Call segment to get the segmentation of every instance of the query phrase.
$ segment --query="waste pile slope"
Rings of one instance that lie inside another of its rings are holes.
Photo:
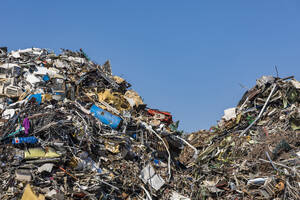
[[[120,77],[113,75],[109,60],[102,65],[91,61],[83,50],[76,52],[62,49],[62,53],[58,55],[45,49],[32,48],[8,52],[6,47],[0,47],[0,124],[1,128],[0,135],[0,196],[0,200],[11,199],[107,199],[177,199],[189,194],[189,189],[184,190],[176,182],[183,179],[181,175],[184,168],[178,160],[179,155],[184,146],[189,144],[182,138],[182,132],[177,131],[178,123],[173,122],[172,115],[168,112],[148,108],[141,97],[134,90],[130,89],[130,84]],[[180,194],[181,190],[186,194]]]
[[[208,131],[204,130],[193,133],[187,136],[186,140],[197,149],[198,158],[193,158],[195,150],[186,145],[180,156],[180,160],[184,165],[189,167],[193,176],[194,183],[197,187],[196,191],[201,191],[199,195],[195,199],[300,199],[300,105],[300,83],[292,77],[280,78],[269,76],[264,76],[256,81],[256,85],[245,93],[236,107],[224,110],[224,115],[217,125],[212,127]]]

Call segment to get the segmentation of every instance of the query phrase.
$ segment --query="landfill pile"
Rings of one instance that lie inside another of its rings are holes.
[[[187,135],[187,141],[197,149],[198,155],[196,159],[193,156],[194,149],[186,146],[180,156],[180,161],[186,166],[191,167],[189,173],[193,175],[194,185],[198,187],[192,193],[191,199],[294,199],[300,199],[300,96],[300,83],[293,76],[284,78],[268,76],[263,76],[256,81],[256,85],[245,93],[236,107],[224,110],[224,115],[217,125],[210,128],[210,130],[204,130]],[[193,195],[197,191],[201,191],[198,197]]]
[[[82,49],[78,52],[62,49],[62,53],[58,55],[45,49],[32,48],[8,52],[6,47],[1,47],[0,52],[0,108],[1,112],[0,151],[0,199],[20,199],[24,200],[45,199],[162,199],[178,199],[188,194],[189,190],[185,190],[185,194],[180,194],[181,186],[175,183],[182,178],[181,173],[184,168],[178,161],[179,154],[185,145],[189,145],[182,137],[182,132],[178,131],[178,122],[173,122],[172,115],[168,112],[148,108],[141,98],[123,78],[112,75],[111,66],[109,60],[102,65],[97,64],[89,59]]]
[[[300,83],[292,77],[283,78],[263,76],[252,89],[248,90],[236,107],[225,110],[223,118],[209,130],[204,130],[187,135],[178,130],[178,122],[174,122],[171,113],[147,107],[143,100],[123,78],[113,75],[109,60],[102,65],[92,62],[82,49],[76,52],[63,49],[60,55],[45,49],[32,48],[8,52],[6,47],[0,47],[0,54],[0,189],[0,200],[13,199],[31,200],[52,199],[84,199],[101,200],[118,199],[135,200],[139,199],[148,200],[235,199],[299,199],[300,183],[299,171],[300,155]]]

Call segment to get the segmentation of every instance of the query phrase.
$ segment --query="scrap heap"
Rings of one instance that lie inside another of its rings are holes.
[[[193,133],[187,136],[187,141],[192,145],[197,148],[197,158],[192,158],[195,150],[186,145],[180,156],[180,161],[191,169],[186,173],[193,174],[195,188],[191,195],[192,199],[300,199],[300,116],[300,82],[296,81],[293,77],[281,78],[277,78],[270,76],[264,76],[257,80],[256,85],[251,89],[246,92],[236,107],[224,110],[224,115],[217,125],[212,127],[209,131],[201,131]]]
[[[92,62],[82,50],[75,52],[63,49],[59,56],[45,49],[33,48],[8,52],[4,46],[0,51],[0,134],[0,200],[13,199],[31,200],[52,199],[90,199],[94,200],[123,199],[131,200],[140,199],[154,200],[163,199],[179,200],[206,199],[299,199],[300,183],[299,171],[300,155],[299,143],[300,123],[300,83],[291,77],[283,78],[263,76],[251,90],[247,91],[236,107],[225,110],[225,114],[218,124],[207,131],[201,131],[187,135],[177,130],[179,122],[173,122],[172,115],[168,112],[148,108],[141,97],[132,89],[129,83],[120,77],[112,75],[111,67],[108,61],[102,65]]]
[[[181,178],[181,172],[183,168],[178,161],[178,156],[186,143],[177,129],[179,123],[173,123],[172,115],[168,112],[148,108],[138,94],[130,88],[130,84],[120,77],[112,75],[111,67],[108,60],[103,66],[92,62],[82,50],[75,52],[63,49],[59,56],[45,49],[33,48],[8,52],[6,47],[0,49],[0,108],[1,112],[0,151],[0,199],[86,199],[176,199],[183,197],[177,192],[180,186],[176,186],[175,181]]]

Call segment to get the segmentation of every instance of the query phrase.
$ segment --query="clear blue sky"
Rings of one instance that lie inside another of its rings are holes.
[[[107,59],[111,60],[114,74],[123,76],[143,98],[148,105],[154,108],[170,111],[181,123],[180,127],[186,131],[193,131],[211,127],[222,115],[225,108],[235,106],[245,91],[238,83],[250,88],[255,84],[255,80],[263,75],[276,75],[274,65],[278,65],[279,75],[283,77],[293,75],[299,80],[300,76],[300,1],[296,0],[283,1],[269,0],[235,1],[231,0],[189,1],[164,0],[156,1],[129,0],[83,1],[22,1],[10,0],[1,2],[0,46],[8,46],[10,50],[31,47],[49,48],[57,51],[61,48],[68,48],[74,50],[83,48],[92,59],[101,64]]]

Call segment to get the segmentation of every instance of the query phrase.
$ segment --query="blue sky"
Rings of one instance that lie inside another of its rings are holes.
[[[231,0],[223,1],[174,1],[150,1],[133,0],[121,1],[112,0],[108,1],[20,1],[12,0],[1,2],[1,13],[0,46],[8,46],[10,50],[31,47],[49,48],[57,51],[61,48],[76,50],[83,48],[92,60],[102,64],[107,58],[111,60],[113,73],[121,76],[131,83],[133,87],[144,99],[147,104],[151,107],[169,111],[181,122],[180,128],[188,132],[208,128],[215,123],[223,114],[224,109],[235,106],[245,91],[239,84],[249,88],[255,84],[255,80],[263,75],[277,75],[273,66],[277,65],[280,77],[293,75],[300,80],[300,1],[294,0],[285,1],[271,0],[235,1]]]

